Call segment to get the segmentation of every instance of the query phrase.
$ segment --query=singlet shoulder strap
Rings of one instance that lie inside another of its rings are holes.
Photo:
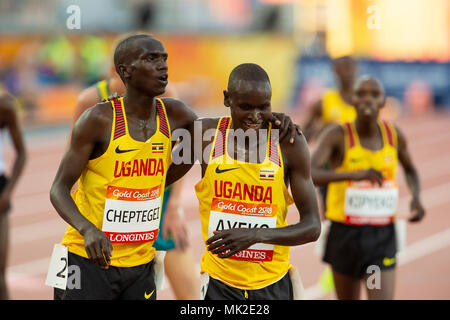
[[[170,139],[170,128],[167,116],[164,105],[161,99],[157,98],[156,101],[156,107],[158,115],[159,123],[159,128],[160,132],[168,138]]]
[[[111,102],[113,106],[114,116],[114,131],[113,140],[114,140],[125,135],[126,134],[126,130],[125,119],[123,109],[123,99],[121,98],[111,101]]]
[[[272,133],[272,127],[270,123],[270,139],[269,152],[268,156],[270,161],[281,167],[281,157],[280,159],[278,144],[279,146],[279,137],[274,137]]]
[[[215,141],[212,153],[212,158],[213,160],[218,157],[223,156],[225,151],[226,137],[226,132],[230,122],[231,118],[229,117],[222,117],[219,121],[215,136]]]
[[[352,125],[350,122],[347,122],[343,124],[343,128],[344,128],[346,140],[346,145],[349,149],[354,147],[356,144],[356,139],[355,134],[353,130]]]
[[[385,134],[384,136],[387,143],[393,147],[396,147],[397,145],[397,137],[395,127],[391,124],[386,121],[381,121],[381,127]]]

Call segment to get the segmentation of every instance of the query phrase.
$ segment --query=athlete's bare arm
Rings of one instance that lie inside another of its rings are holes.
[[[317,133],[318,129],[321,125],[322,109],[322,100],[318,100],[312,107],[308,118],[305,123],[303,131],[306,138],[309,142],[312,138],[314,138]]]
[[[73,115],[72,124],[74,125],[78,119],[84,111],[98,103],[100,99],[99,98],[98,94],[97,89],[94,85],[83,90],[78,97],[76,105],[74,111]]]
[[[163,98],[163,100],[169,120],[170,128],[173,136],[175,130],[180,129],[188,130],[198,116],[193,111],[180,100],[173,98]],[[182,250],[189,245],[186,227],[182,220],[178,214],[177,210],[167,210],[164,217],[165,221],[163,225],[162,232],[165,237],[170,234],[172,236],[177,248]],[[173,173],[174,166],[171,166],[168,170],[166,178],[166,187],[179,180],[190,168],[186,168],[183,174],[178,174],[177,172]],[[176,142],[172,141],[172,147]],[[182,187],[174,184],[178,188]]]
[[[407,183],[412,195],[412,199],[410,204],[410,208],[411,214],[408,220],[412,222],[417,222],[421,220],[425,215],[425,211],[422,205],[420,198],[420,183],[418,174],[416,169],[412,161],[410,154],[408,150],[406,137],[404,135],[398,128],[396,128],[398,140],[398,158],[401,165],[402,165]]]
[[[319,213],[316,196],[310,173],[310,158],[307,143],[303,136],[297,136],[294,143],[282,142],[281,147],[288,176],[291,186],[292,193],[295,203],[300,215],[300,222],[281,228],[237,228],[214,232],[214,235],[207,240],[208,248],[213,254],[217,254],[221,258],[227,258],[247,248],[256,243],[262,243],[289,246],[299,245],[318,240],[321,227]]]
[[[199,161],[201,168],[201,175],[203,176],[207,167],[214,137],[215,130],[217,127],[220,118],[199,118],[190,124],[188,128],[189,135],[187,136],[188,140],[183,141],[174,149],[173,154],[174,161],[175,161],[175,155],[180,156],[180,161],[176,163],[172,163],[167,175],[166,185],[170,184],[184,176],[191,168],[196,161]],[[195,133],[195,127],[201,128],[201,131]],[[188,152],[188,156],[185,156],[184,152]],[[209,131],[210,134],[206,133]]]
[[[203,138],[208,130],[217,128],[219,118],[203,118],[195,120],[189,112],[185,114],[181,111],[179,117],[180,117],[184,126],[183,128],[188,130],[190,140],[182,142],[178,147],[178,150],[173,152],[173,154],[178,154],[181,149],[187,146],[186,150],[190,149],[190,161],[179,164],[173,164],[169,169],[166,181],[166,185],[170,185],[187,173],[193,165],[195,161],[201,159],[200,163],[202,164],[202,177],[206,169],[209,154],[205,154],[211,149],[205,149],[212,144],[213,135],[207,137],[212,139],[204,141]],[[298,139],[302,139],[302,131],[299,126],[293,123],[290,117],[282,113],[273,112],[271,118],[269,119],[280,131],[280,141],[282,142],[289,137],[289,143],[293,144]],[[196,136],[201,132],[195,132],[195,121],[202,130],[201,133],[201,137]],[[194,148],[196,142],[203,147],[201,148]],[[180,100],[179,102],[186,108],[188,108]],[[172,132],[174,130],[171,123]],[[180,111],[182,108],[178,108]]]
[[[319,138],[318,146],[312,156],[311,163],[311,167],[312,177],[315,185],[325,185],[332,182],[351,180],[367,180],[376,181],[381,186],[383,179],[382,173],[374,169],[372,169],[350,172],[336,172],[335,169],[341,165],[343,161],[345,152],[345,140],[344,131],[340,125],[333,125],[326,128]],[[330,168],[328,169],[323,168],[324,165],[328,160],[330,164]]]
[[[108,147],[113,117],[110,102],[106,103],[100,103],[82,114],[80,118],[76,123],[73,129],[70,144],[62,159],[50,191],[50,198],[53,205],[61,217],[84,237],[86,251],[89,259],[103,268],[107,268],[110,263],[110,258],[112,254],[112,247],[110,239],[100,230],[81,214],[70,194],[71,189],[79,177],[90,159],[94,159],[104,153]]]
[[[15,107],[14,98],[6,94],[0,96],[0,126],[5,126],[8,130],[11,137],[16,154],[12,171],[8,179],[8,181],[4,189],[0,194],[0,214],[4,212],[11,198],[12,193],[23,170],[26,160],[26,152],[21,130],[19,124]]]

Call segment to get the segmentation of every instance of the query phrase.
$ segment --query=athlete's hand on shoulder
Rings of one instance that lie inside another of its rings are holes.
[[[162,235],[163,239],[167,239],[171,235],[175,244],[175,248],[178,249],[183,250],[189,246],[188,236],[185,223],[178,209],[168,205],[166,211],[164,215],[162,227]]]
[[[381,172],[371,168],[371,169],[356,171],[352,173],[352,180],[360,181],[363,180],[369,180],[373,182],[376,182],[381,186],[383,182],[384,178],[382,173]]]
[[[424,208],[421,203],[420,199],[416,198],[413,198],[410,204],[410,215],[408,220],[411,222],[418,222],[422,220],[425,215],[425,211]]]
[[[85,243],[85,247],[88,257],[91,261],[99,266],[104,269],[108,269],[111,262],[112,250],[113,250],[110,238],[103,232],[94,226],[90,226],[83,234]]]
[[[120,95],[116,92],[115,92],[111,95],[107,97],[109,98],[105,99],[102,99],[102,102],[104,102],[116,100],[122,97],[121,95]]]
[[[296,130],[299,135],[302,135],[302,132],[301,127],[293,123],[292,119],[287,115],[283,113],[273,112],[269,120],[271,122],[280,130],[279,139],[281,142],[285,137],[289,136],[290,140],[289,138],[290,143],[294,143],[296,132]]]
[[[208,249],[212,254],[217,254],[219,258],[226,258],[230,257],[238,252],[246,249],[252,245],[258,242],[258,233],[260,229],[256,228],[236,228],[219,231],[214,231],[214,235],[208,239],[207,238],[206,244],[208,245]]]

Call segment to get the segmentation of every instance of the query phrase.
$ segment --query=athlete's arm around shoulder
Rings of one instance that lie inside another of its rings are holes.
[[[178,99],[174,98],[161,98],[166,108],[167,115],[169,119],[169,123],[172,131],[183,128],[184,129],[189,129],[193,124],[193,123],[198,117],[192,109],[187,106],[184,102]]]
[[[317,240],[320,234],[321,226],[316,196],[310,173],[310,163],[308,147],[306,140],[303,135],[297,133],[293,144],[288,141],[281,142],[281,147],[285,166],[287,166],[287,170],[295,203],[299,211],[301,219],[299,223],[280,228],[250,228],[252,229],[237,228],[224,230],[219,232],[215,231],[213,236],[206,240],[209,251],[221,258],[227,258],[247,248],[256,243],[262,243],[289,246],[299,245]]]
[[[172,157],[173,161],[168,171],[166,181],[166,185],[169,185],[182,178],[198,160],[201,165],[202,171],[202,177],[206,169],[213,142],[215,130],[219,121],[219,118],[198,118],[191,122],[183,135],[180,143],[175,147],[172,153]]]
[[[98,157],[105,152],[108,146],[112,122],[112,109],[109,102],[98,104],[83,113],[79,119],[75,124],[72,133],[71,142],[62,159],[50,191],[50,199],[56,210],[63,219],[83,235],[85,239],[85,245],[87,253],[90,259],[102,267],[107,267],[103,258],[102,249],[108,260],[111,255],[112,247],[109,238],[81,214],[71,196],[70,191],[72,187],[81,174],[90,159]]]
[[[398,158],[401,165],[402,165],[407,183],[412,195],[412,199],[410,204],[410,208],[411,214],[408,220],[412,222],[417,222],[421,220],[425,215],[425,211],[420,199],[420,182],[416,167],[413,163],[408,149],[407,142],[406,138],[401,130],[396,126],[397,138],[398,142],[397,146],[398,150]]]

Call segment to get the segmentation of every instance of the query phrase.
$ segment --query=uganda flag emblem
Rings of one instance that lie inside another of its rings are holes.
[[[260,180],[265,181],[274,181],[275,173],[275,171],[273,170],[265,170],[261,169],[260,172]]]
[[[164,146],[163,143],[152,143],[152,153],[163,153],[164,149],[163,151]]]

